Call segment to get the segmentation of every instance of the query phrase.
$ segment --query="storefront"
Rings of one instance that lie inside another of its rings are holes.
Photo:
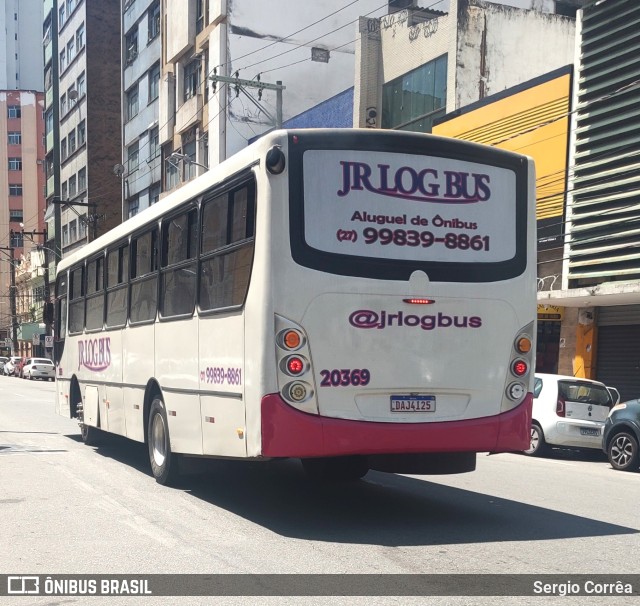
[[[537,312],[536,366],[535,371],[542,373],[549,373],[554,374],[558,373],[558,367],[561,327],[563,315],[563,308],[558,306],[553,305],[539,304]]]

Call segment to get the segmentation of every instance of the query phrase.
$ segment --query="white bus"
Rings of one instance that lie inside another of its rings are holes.
[[[312,477],[360,479],[369,469],[410,473],[456,473],[474,470],[477,452],[521,451],[529,448],[536,304],[535,196],[533,162],[524,156],[471,143],[420,134],[390,131],[322,130],[275,131],[60,262],[56,279],[55,350],[58,413],[79,420],[83,439],[89,444],[106,431],[148,444],[152,473],[160,484],[175,480],[182,455],[250,459],[299,458]]]

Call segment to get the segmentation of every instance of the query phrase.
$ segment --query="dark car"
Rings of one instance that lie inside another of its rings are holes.
[[[631,400],[613,407],[607,419],[604,427],[602,448],[607,455],[612,466],[616,469],[626,471],[637,470],[640,464],[639,454],[640,432],[640,400]]]

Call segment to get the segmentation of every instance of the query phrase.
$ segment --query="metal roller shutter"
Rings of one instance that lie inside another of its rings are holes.
[[[596,378],[607,385],[617,388],[620,392],[622,401],[640,398],[640,306],[620,306],[599,309],[598,320],[598,334]]]

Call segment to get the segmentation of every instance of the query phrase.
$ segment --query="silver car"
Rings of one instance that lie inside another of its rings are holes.
[[[36,378],[45,379],[52,381],[55,379],[55,366],[51,360],[43,358],[28,358],[25,363],[22,370],[22,374],[23,378],[31,380]]]

